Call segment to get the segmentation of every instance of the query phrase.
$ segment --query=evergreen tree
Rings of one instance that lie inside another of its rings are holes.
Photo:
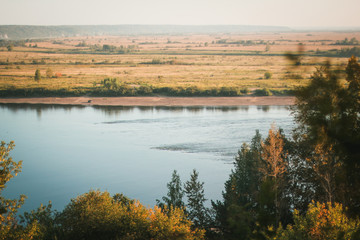
[[[225,239],[248,239],[255,236],[253,234],[255,228],[258,215],[257,209],[259,206],[258,202],[261,178],[261,174],[259,170],[261,162],[261,136],[258,130],[252,140],[250,145],[244,143],[235,158],[234,169],[231,173],[229,179],[225,184],[225,190],[223,193],[223,201],[212,202],[212,205],[215,212],[215,226],[221,231],[222,235]]]
[[[184,192],[182,188],[182,182],[181,184],[180,176],[178,175],[176,170],[173,171],[173,172],[171,181],[167,184],[168,191],[167,196],[162,197],[163,202],[157,199],[157,205],[164,209],[165,205],[170,209],[173,208],[183,208],[184,206],[183,198]]]
[[[200,227],[204,228],[206,224],[208,221],[208,209],[204,207],[205,200],[206,202],[204,191],[204,182],[199,182],[198,177],[198,172],[194,169],[190,177],[190,180],[185,183],[185,188],[184,186],[186,196],[187,198],[186,211],[188,214],[189,219],[193,221],[195,227]]]

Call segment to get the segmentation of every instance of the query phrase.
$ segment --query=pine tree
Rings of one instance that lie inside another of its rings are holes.
[[[204,191],[204,182],[199,182],[198,177],[198,172],[194,169],[191,175],[190,180],[185,183],[185,193],[187,197],[186,212],[187,210],[188,216],[193,222],[195,227],[202,227],[204,228],[208,220],[208,209],[204,206],[205,200],[206,202]]]
[[[165,205],[170,209],[173,208],[182,208],[184,207],[184,203],[182,199],[184,194],[182,187],[182,182],[181,184],[180,176],[178,175],[176,170],[173,171],[173,172],[171,181],[167,184],[168,191],[167,196],[162,197],[163,202],[157,199],[157,205],[164,209]]]

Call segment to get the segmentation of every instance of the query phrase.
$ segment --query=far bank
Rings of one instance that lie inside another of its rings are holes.
[[[75,105],[84,105],[107,106],[234,106],[257,105],[269,106],[272,105],[294,105],[295,101],[295,97],[289,96],[274,96],[252,97],[89,97],[83,96],[85,97],[55,97],[33,98],[0,98],[0,103],[37,104]]]

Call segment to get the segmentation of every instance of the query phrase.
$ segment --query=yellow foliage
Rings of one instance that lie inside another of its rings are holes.
[[[91,191],[72,200],[70,204],[65,209],[62,215],[63,219],[62,224],[65,234],[68,238],[101,239],[113,239],[117,238],[124,239],[191,239],[203,239],[204,231],[191,229],[192,222],[187,220],[182,209],[175,208],[165,212],[161,211],[158,207],[151,208],[147,208],[137,201],[128,201],[116,200],[110,196],[109,192]]]
[[[337,203],[332,204],[330,203],[318,203],[312,202],[309,206],[308,210],[304,216],[301,216],[297,210],[294,211],[294,225],[288,225],[286,229],[279,228],[276,235],[273,239],[286,240],[284,239],[307,240],[305,239],[314,240],[321,240],[354,239],[354,233],[359,229],[360,223],[359,219],[351,219],[347,217],[341,204]]]

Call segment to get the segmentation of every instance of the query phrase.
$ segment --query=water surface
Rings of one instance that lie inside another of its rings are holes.
[[[167,192],[166,186],[174,169],[178,171],[184,183],[188,179],[193,168],[198,169],[200,180],[205,182],[205,192],[208,199],[221,199],[221,192],[231,170],[234,157],[243,142],[249,142],[258,128],[265,137],[272,122],[283,128],[287,134],[293,126],[292,117],[287,107],[279,106],[204,107],[90,107],[27,105],[0,105],[0,139],[7,141],[14,140],[16,145],[11,155],[16,161],[23,160],[23,171],[9,183],[5,192],[6,196],[14,198],[21,194],[29,196],[23,209],[30,210],[51,200],[55,208],[61,210],[73,198],[92,189],[107,190],[111,193],[124,193],[127,197],[139,199],[143,204],[151,206]]]

